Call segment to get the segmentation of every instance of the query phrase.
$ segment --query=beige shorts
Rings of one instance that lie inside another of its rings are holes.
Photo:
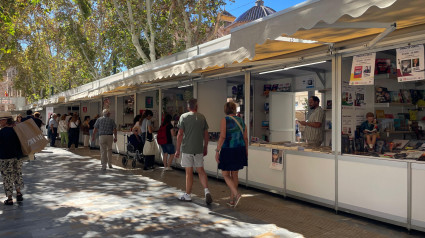
[[[190,154],[182,153],[181,166],[184,167],[204,167],[204,161],[203,157],[204,157],[202,153],[200,154]]]

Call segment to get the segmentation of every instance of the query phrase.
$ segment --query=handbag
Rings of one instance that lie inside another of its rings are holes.
[[[147,126],[147,122],[146,124],[146,128],[145,139],[145,143],[143,149],[143,155],[147,156],[151,155],[155,155],[155,143],[153,139],[149,140],[147,138],[148,131]]]
[[[27,120],[18,124],[14,127],[13,128],[17,135],[20,141],[22,151],[23,155],[27,155],[32,154],[39,152],[44,149],[48,142],[42,134],[42,133],[39,127],[35,124],[34,120]]]

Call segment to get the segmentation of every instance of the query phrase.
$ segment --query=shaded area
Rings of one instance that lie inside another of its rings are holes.
[[[192,203],[179,202],[176,194],[182,192],[175,188],[169,187],[165,183],[136,174],[130,170],[124,170],[119,168],[109,169],[105,172],[100,171],[100,161],[87,156],[82,156],[56,148],[48,148],[54,153],[39,153],[36,160],[24,163],[24,178],[26,182],[24,192],[24,202],[10,206],[1,206],[0,215],[0,237],[135,237],[139,236],[190,237],[251,237],[256,236],[301,237],[301,235],[241,214],[234,210],[215,204],[207,208],[203,199],[195,197]]]

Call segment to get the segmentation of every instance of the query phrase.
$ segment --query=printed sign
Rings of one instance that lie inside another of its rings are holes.
[[[352,65],[350,81],[349,84],[352,85],[372,85],[374,84],[374,80],[375,64],[376,53],[367,53],[369,54],[365,54],[354,56]]]
[[[410,46],[404,47],[397,49],[397,72],[398,82],[412,81],[421,80],[425,79],[424,62],[424,45],[416,45],[414,46]]]
[[[271,169],[279,170],[283,170],[283,150],[273,149],[272,150],[272,160],[270,166]]]

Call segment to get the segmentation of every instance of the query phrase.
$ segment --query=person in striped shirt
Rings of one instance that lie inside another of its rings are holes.
[[[312,111],[307,121],[299,121],[299,124],[305,126],[305,132],[304,130],[306,140],[308,145],[316,146],[320,146],[322,144],[323,140],[323,135],[325,123],[325,114],[323,109],[319,106],[320,103],[320,99],[316,96],[311,96],[308,101],[309,105],[309,107]]]

